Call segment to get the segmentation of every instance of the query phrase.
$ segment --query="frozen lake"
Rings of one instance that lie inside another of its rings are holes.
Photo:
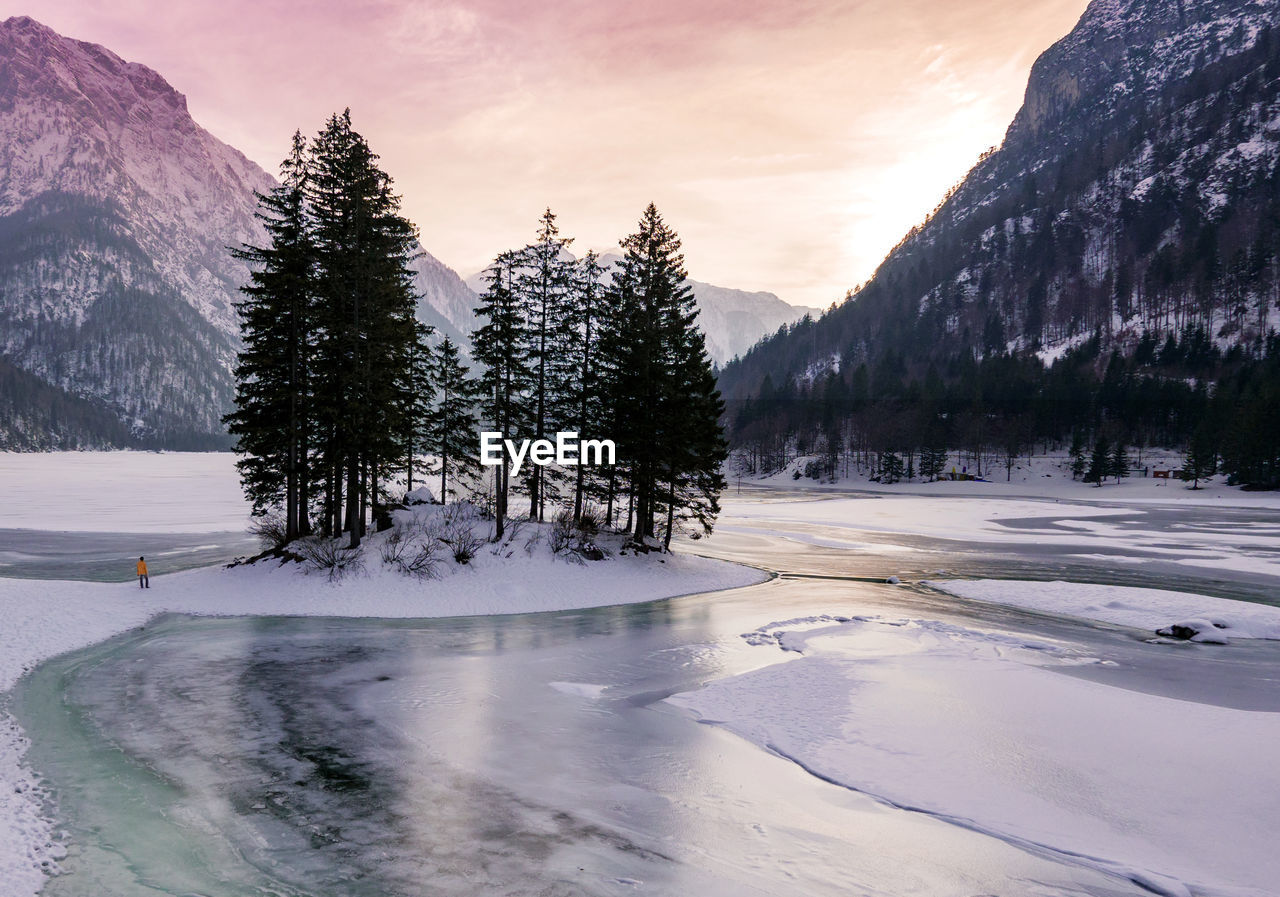
[[[789,583],[734,594],[563,614],[403,623],[369,621],[164,619],[146,630],[46,664],[22,687],[16,710],[34,742],[30,760],[54,781],[74,850],[44,895],[289,895],[509,894],[1098,894],[1142,893],[1129,882],[828,784],[726,732],[690,720],[661,699],[767,660],[738,636],[759,618],[761,601],[783,616],[866,603],[870,586],[825,584],[817,602]]]
[[[1151,586],[1257,601],[1274,600],[1278,511],[1264,507],[1148,506],[850,498],[809,501],[762,490],[728,498],[721,532],[686,548],[780,572],[772,582],[731,592],[562,613],[408,621],[167,616],[108,642],[43,663],[13,691],[11,708],[33,742],[27,760],[49,778],[71,853],[41,893],[55,897],[161,895],[741,895],[977,895],[1266,894],[1280,873],[1269,839],[1280,813],[1280,784],[1272,759],[1280,727],[1280,643],[1244,640],[1225,646],[1153,643],[1149,632],[956,599],[920,585],[882,582],[951,576],[1050,579]]]

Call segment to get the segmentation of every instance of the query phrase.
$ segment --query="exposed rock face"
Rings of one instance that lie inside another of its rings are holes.
[[[174,447],[213,447],[228,444],[220,422],[233,394],[232,369],[240,333],[233,306],[250,272],[229,248],[263,241],[254,195],[275,186],[271,175],[199,126],[189,115],[185,98],[152,69],[122,59],[100,46],[67,38],[27,17],[0,22],[0,363],[15,374],[0,379],[0,445],[37,448],[80,445],[119,445],[123,439]],[[471,296],[454,273],[425,253],[418,263],[421,317],[449,332],[450,324],[441,312]],[[64,410],[60,415],[49,411],[51,401]]]
[[[708,352],[714,362],[720,366],[742,354],[763,337],[773,334],[781,327],[791,324],[808,314],[817,317],[818,309],[790,305],[771,292],[752,292],[717,286],[693,280],[689,280],[699,311],[698,322],[705,335]]]

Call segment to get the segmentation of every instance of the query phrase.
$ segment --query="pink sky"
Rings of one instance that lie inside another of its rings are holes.
[[[198,122],[274,173],[295,127],[313,134],[328,114],[346,106],[391,173],[428,250],[466,276],[500,250],[529,241],[542,208],[550,205],[577,249],[610,247],[632,228],[644,205],[652,199],[682,236],[692,276],[726,286],[769,290],[796,304],[826,306],[869,275],[886,252],[1003,133],[1021,101],[1031,62],[1077,20],[1087,0],[651,0],[645,3],[618,0],[413,2],[409,0],[186,2],[182,0],[41,0],[36,7],[0,0],[0,17],[28,14],[68,36],[101,43],[123,57],[155,68],[186,96]]]

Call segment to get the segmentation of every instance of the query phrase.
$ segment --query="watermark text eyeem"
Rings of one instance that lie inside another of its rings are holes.
[[[553,463],[563,466],[585,465],[590,466],[611,465],[615,463],[616,453],[614,441],[607,439],[591,439],[579,440],[577,432],[557,432],[554,442],[548,439],[522,440],[503,439],[500,432],[485,431],[480,433],[480,462],[486,466],[498,466],[504,463],[504,452],[513,464],[513,473],[518,475],[526,459],[535,465],[544,466]]]

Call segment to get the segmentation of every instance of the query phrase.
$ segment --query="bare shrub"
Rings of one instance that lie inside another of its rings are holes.
[[[404,556],[410,552],[414,541],[408,528],[398,527],[393,529],[379,547],[380,556],[384,564],[398,566]]]
[[[604,515],[602,510],[593,506],[586,506],[583,511],[576,525],[578,532],[587,537],[594,538],[604,529]]]
[[[564,510],[557,514],[552,524],[548,538],[549,546],[553,554],[582,565],[588,560],[602,560],[606,554],[595,544],[594,537],[599,527],[594,525],[594,518],[583,527],[583,518],[575,522],[570,511]]]
[[[459,502],[442,508],[440,513],[430,520],[428,525],[431,535],[446,546],[457,563],[466,564],[475,558],[486,541],[477,531],[480,515],[475,506],[468,502]]]
[[[422,579],[433,579],[438,577],[440,564],[443,562],[439,556],[439,543],[422,544],[412,555],[402,560],[399,565],[399,569],[405,574],[412,577]]]
[[[257,538],[264,549],[269,551],[282,549],[287,545],[286,532],[286,524],[283,516],[276,514],[268,514],[263,516],[255,517],[249,527],[249,534]]]
[[[466,564],[475,558],[484,543],[484,539],[476,533],[473,521],[465,520],[458,520],[446,525],[440,537],[440,541],[449,546],[455,561],[460,564]]]
[[[309,537],[297,541],[294,546],[305,564],[313,570],[325,572],[332,583],[347,575],[363,568],[362,550],[345,547],[340,539],[330,539],[322,537]]]
[[[390,532],[380,547],[381,560],[405,575],[421,579],[436,578],[441,561],[440,555],[443,545],[431,522],[415,520],[403,525],[397,526]]]
[[[575,525],[570,512],[562,509],[553,520],[548,537],[548,544],[553,554],[559,554],[571,550],[577,535]]]
[[[491,550],[492,555],[506,558],[510,558],[514,552],[515,543],[525,528],[528,522],[527,518],[521,517],[507,518],[503,538],[498,540],[495,533],[493,538],[494,544]]]

